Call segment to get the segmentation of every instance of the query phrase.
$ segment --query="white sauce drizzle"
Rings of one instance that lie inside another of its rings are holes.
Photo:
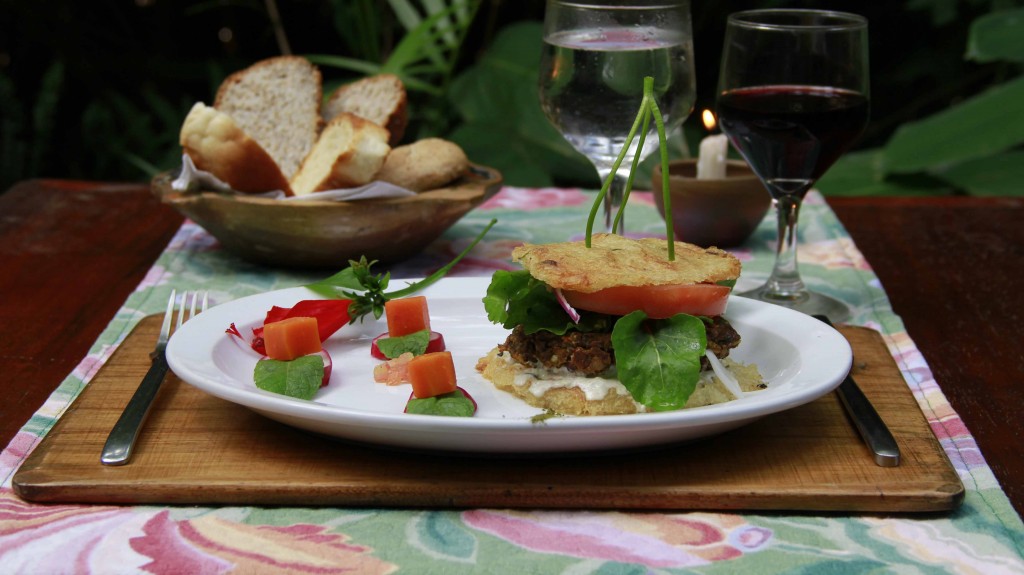
[[[612,389],[619,395],[631,398],[631,394],[619,380],[599,377],[585,377],[572,374],[565,368],[551,369],[538,366],[524,366],[520,364],[513,383],[518,387],[529,385],[529,390],[532,395],[539,398],[551,389],[576,387],[581,390],[588,401],[599,401],[604,399]],[[505,361],[511,363],[515,363],[509,354],[502,354]],[[634,401],[638,411],[646,411],[646,407]]]

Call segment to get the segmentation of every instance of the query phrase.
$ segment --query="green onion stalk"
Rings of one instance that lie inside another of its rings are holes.
[[[660,146],[660,155],[662,179],[662,194],[665,213],[671,214],[671,202],[669,190],[669,166],[667,141],[663,117],[653,93],[654,78],[647,75],[644,79],[643,95],[640,107],[635,120],[628,134],[624,145],[612,167],[611,171],[594,202],[589,215],[586,228],[585,245],[589,248],[592,244],[593,225],[600,207],[608,193],[613,180],[631,144],[639,131],[636,153],[632,161],[622,200],[613,222],[612,230],[618,229],[631,192],[634,178],[642,155],[642,151],[652,118],[655,124]],[[673,219],[665,216],[666,233],[669,261],[675,261]]]

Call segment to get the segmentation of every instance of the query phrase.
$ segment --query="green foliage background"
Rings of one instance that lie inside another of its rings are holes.
[[[97,0],[85,3],[72,0],[0,0],[0,192],[21,179],[40,177],[143,181],[181,161],[176,137],[182,120],[194,101],[209,102],[223,77],[260,59],[288,52],[309,56],[324,72],[325,92],[358,76],[386,70],[402,75],[410,91],[412,123],[407,139],[438,135],[461,143],[474,161],[500,168],[509,184],[525,186],[565,185],[598,186],[591,168],[544,119],[535,96],[544,0],[217,0],[188,2],[165,0]],[[872,122],[855,150],[835,165],[818,186],[828,195],[1024,195],[1024,77],[1024,0],[905,0],[888,2],[735,0],[726,3],[692,2],[699,92],[695,111],[712,107],[725,15],[736,10],[773,6],[830,8],[863,13],[870,21],[872,81]],[[704,133],[695,113],[672,144],[672,155],[685,156]]]

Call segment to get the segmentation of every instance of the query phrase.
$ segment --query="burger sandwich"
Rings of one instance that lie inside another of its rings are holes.
[[[590,246],[581,241],[516,247],[511,257],[525,269],[495,272],[483,302],[490,320],[512,331],[506,339],[477,363],[479,371],[498,388],[514,394],[530,404],[561,415],[602,415],[673,410],[727,401],[765,386],[755,366],[728,361],[729,351],[740,344],[740,336],[724,317],[731,289],[740,273],[740,261],[723,250],[674,242],[674,258],[670,260],[666,241],[658,239],[631,239],[612,234],[594,234]]]

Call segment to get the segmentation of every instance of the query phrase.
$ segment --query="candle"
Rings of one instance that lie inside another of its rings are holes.
[[[726,160],[728,145],[727,137],[723,134],[706,136],[700,143],[696,174],[697,179],[724,179],[726,175]]]
[[[724,134],[706,136],[700,143],[696,174],[697,179],[724,179],[726,175],[726,161],[728,146],[728,140]],[[705,109],[702,114],[702,120],[709,133],[716,125],[716,119],[711,110]]]

